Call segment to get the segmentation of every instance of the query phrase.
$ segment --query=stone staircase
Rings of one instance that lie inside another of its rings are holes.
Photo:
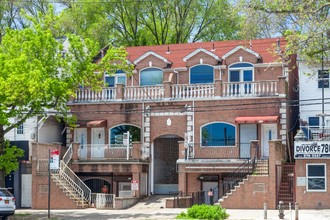
[[[80,191],[79,193],[79,189],[77,189],[58,173],[53,173],[51,177],[52,180],[65,194],[78,208],[86,208],[90,207],[89,202],[85,199],[82,196]]]

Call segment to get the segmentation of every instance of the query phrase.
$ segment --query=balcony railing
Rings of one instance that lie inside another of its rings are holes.
[[[80,145],[79,150],[78,158],[81,160],[99,160],[120,159],[131,159],[132,157],[132,153],[133,147],[128,147],[125,145],[118,144],[114,145],[102,144],[90,144],[86,145]]]
[[[175,84],[177,85],[172,85],[172,99],[183,99],[202,98],[211,98],[215,96],[214,89],[215,91],[215,87],[214,84],[199,84],[191,85],[179,84]]]
[[[163,86],[150,86],[146,87],[124,87],[124,100],[130,100],[134,101],[145,100],[149,100],[151,99],[155,100],[163,99],[165,90]]]
[[[140,87],[136,86],[132,87],[126,86],[119,84],[114,88],[104,88],[100,91],[95,92],[87,88],[81,88],[76,91],[76,95],[73,101],[74,103],[95,102],[129,101],[139,101],[171,100],[176,101],[174,100],[209,99],[215,99],[237,97],[255,97],[278,96],[285,93],[285,79],[283,77],[278,81],[272,80],[265,81],[243,82],[222,82],[222,80],[216,80],[214,84],[173,84],[165,81],[163,85],[155,86],[150,86]]]
[[[304,133],[307,140],[318,141],[326,140],[330,140],[330,129],[329,127],[325,128],[322,128],[318,126],[300,126],[300,128]]]

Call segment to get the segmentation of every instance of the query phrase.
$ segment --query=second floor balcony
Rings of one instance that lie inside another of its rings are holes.
[[[280,76],[278,80],[253,81],[245,82],[222,82],[222,80],[217,80],[212,84],[173,84],[170,82],[165,82],[161,85],[153,86],[125,86],[121,84],[117,84],[116,87],[105,87],[98,91],[94,91],[89,88],[83,88],[77,89],[76,94],[72,102],[75,103],[111,102],[125,101],[129,102],[148,101],[167,101],[190,100],[206,100],[238,98],[263,97],[268,97],[285,96],[285,78]]]
[[[330,127],[327,127],[323,128],[320,126],[300,126],[300,128],[303,132],[305,136],[304,139],[311,141],[329,141],[330,139]]]

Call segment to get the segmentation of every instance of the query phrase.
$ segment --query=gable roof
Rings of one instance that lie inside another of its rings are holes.
[[[142,55],[132,62],[135,64],[135,65],[150,55],[154,56],[164,61],[165,63],[170,64],[172,63],[169,60],[162,56],[152,51],[150,51]]]
[[[244,40],[216,41],[217,42],[200,42],[192,43],[172,44],[163,45],[147,46],[143,46],[125,47],[128,54],[127,59],[131,62],[138,63],[143,59],[150,55],[154,55],[162,60],[166,63],[172,63],[171,68],[175,68],[186,67],[186,62],[183,60],[191,58],[189,55],[194,55],[194,52],[197,53],[202,51],[212,55],[214,58],[219,57],[219,59],[224,58],[244,47],[246,51],[249,52],[257,57],[259,55],[262,59],[262,63],[270,63],[277,62],[279,57],[275,55],[271,51],[276,51],[276,42],[280,39],[278,38],[264,38],[266,39]],[[281,47],[284,51],[285,42],[284,38],[280,38],[281,45]],[[93,60],[97,60],[101,59],[100,55]],[[105,48],[105,52],[108,47]]]
[[[250,49],[240,45],[241,46],[237,46],[233,49],[229,51],[221,57],[224,59],[225,59],[229,56],[233,54],[239,50],[242,49],[249,53],[250,53],[256,56],[256,58],[260,59],[261,57],[258,53]]]
[[[192,57],[199,53],[200,52],[206,53],[208,55],[219,61],[221,61],[221,60],[218,56],[211,52],[203,48],[198,48],[200,49],[197,49],[189,54],[187,56],[183,57],[183,61],[186,62]]]

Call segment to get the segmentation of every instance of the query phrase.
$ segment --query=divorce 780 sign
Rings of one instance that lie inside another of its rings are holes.
[[[310,142],[295,142],[294,149],[294,157],[295,159],[312,158],[329,158],[330,160],[330,142],[328,141],[314,142],[308,141]]]

